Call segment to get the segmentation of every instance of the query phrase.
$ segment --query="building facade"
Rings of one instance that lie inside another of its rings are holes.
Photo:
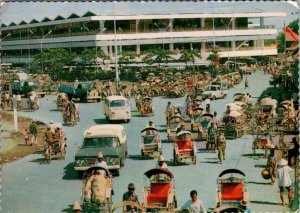
[[[114,60],[116,45],[118,53],[124,51],[136,51],[138,54],[150,48],[162,48],[174,51],[175,58],[180,56],[180,50],[185,49],[192,49],[201,53],[202,59],[196,63],[205,63],[214,46],[218,47],[220,57],[240,57],[270,55],[276,55],[277,51],[276,46],[269,46],[269,40],[277,39],[278,33],[277,29],[273,26],[264,24],[265,18],[285,17],[287,13],[275,12],[258,12],[214,13],[174,13],[156,14],[122,15],[99,15],[92,11],[87,11],[81,16],[74,13],[66,17],[62,15],[58,15],[53,18],[45,17],[39,21],[36,20],[5,23],[1,24],[1,58],[3,63],[28,63],[33,60],[36,54],[48,48],[64,48],[73,53],[80,54],[87,48],[92,48],[101,49]]]

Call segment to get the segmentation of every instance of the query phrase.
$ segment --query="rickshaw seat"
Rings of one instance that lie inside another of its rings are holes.
[[[150,143],[153,141],[154,137],[151,135],[146,136],[144,138],[144,142],[145,144]]]
[[[192,142],[189,140],[178,140],[180,141],[176,141],[176,145],[178,146],[178,149],[180,153],[188,153],[192,151],[193,150],[192,147]]]
[[[242,200],[243,198],[243,183],[223,183],[222,186],[222,200]]]
[[[150,202],[167,202],[169,190],[170,190],[170,183],[151,183],[150,189],[150,193],[147,197],[147,201]]]

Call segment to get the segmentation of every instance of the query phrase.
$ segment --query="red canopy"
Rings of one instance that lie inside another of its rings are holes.
[[[293,32],[292,29],[287,26],[285,28],[285,40],[288,41],[292,41],[296,42],[294,41],[298,42],[299,40],[299,35]]]

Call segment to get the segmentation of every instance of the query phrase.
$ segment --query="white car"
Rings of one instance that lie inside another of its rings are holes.
[[[223,98],[227,95],[227,90],[221,90],[221,89],[220,85],[210,85],[208,88],[208,90],[202,93],[203,98],[209,97],[209,98],[213,100]]]
[[[122,96],[109,96],[105,98],[104,105],[104,113],[107,121],[116,120],[124,120],[128,123],[130,121],[131,117],[131,110],[129,100]]]

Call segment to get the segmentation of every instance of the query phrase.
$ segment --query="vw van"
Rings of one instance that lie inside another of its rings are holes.
[[[122,96],[109,96],[105,98],[104,105],[104,113],[107,121],[109,122],[113,120],[124,120],[128,123],[130,121],[131,117],[131,112],[129,100]]]

